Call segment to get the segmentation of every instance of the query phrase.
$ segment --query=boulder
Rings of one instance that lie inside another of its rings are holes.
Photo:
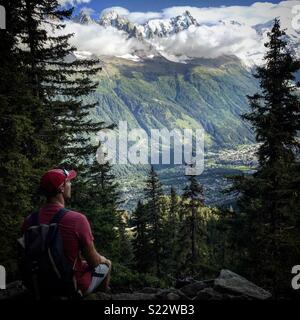
[[[189,277],[182,279],[177,279],[175,286],[175,288],[179,289],[185,286],[195,282],[195,280],[193,278]]]
[[[158,288],[148,287],[146,287],[140,290],[137,291],[140,293],[142,293],[155,294],[162,289]]]
[[[197,297],[196,295],[195,300],[221,300],[223,299],[223,295],[218,292],[212,288],[210,287],[206,288],[205,288],[197,293]]]
[[[169,300],[173,301],[177,300],[180,300],[180,296],[178,294],[171,292],[169,293],[168,293],[166,297],[168,301]]]
[[[112,298],[112,296],[113,295],[102,292],[95,292],[97,293],[93,293],[85,297],[84,300],[111,300]]]
[[[271,294],[267,291],[259,287],[253,283],[242,277],[229,270],[223,269],[220,273],[219,277],[214,281],[214,289],[220,292],[251,298],[254,299],[263,300],[271,298]]]
[[[167,295],[168,297],[168,294],[172,293],[177,294],[177,290],[173,288],[170,288],[166,289],[159,289],[159,290],[156,294],[156,298],[159,300],[168,300]]]
[[[208,287],[210,285],[202,281],[199,281],[192,283],[185,286],[180,289],[185,295],[191,298],[197,296],[197,293],[202,290]]]
[[[0,300],[8,300],[27,299],[29,296],[31,299],[29,292],[24,286],[21,281],[16,281],[8,284],[5,290],[0,290]]]
[[[121,293],[112,295],[112,300],[156,300],[156,298],[155,294],[150,294],[135,292],[133,293]]]

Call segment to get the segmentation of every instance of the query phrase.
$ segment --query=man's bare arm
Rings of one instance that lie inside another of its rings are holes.
[[[88,246],[86,247],[85,248],[82,253],[87,262],[89,266],[94,267],[95,267],[100,264],[105,264],[109,266],[110,267],[112,262],[99,254],[96,249],[93,242]]]

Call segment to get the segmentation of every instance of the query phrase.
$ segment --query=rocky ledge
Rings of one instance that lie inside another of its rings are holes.
[[[128,293],[110,293],[98,292],[91,294],[84,298],[86,300],[175,300],[258,300],[265,300],[271,298],[271,294],[267,291],[259,287],[253,283],[233,272],[229,270],[223,269],[217,278],[211,280],[197,281],[192,278],[178,281],[175,286],[167,289],[148,287]],[[19,300],[28,299],[28,292],[19,280],[8,285],[6,290],[0,290],[0,300],[15,299]]]
[[[271,298],[271,294],[267,291],[259,287],[253,283],[233,272],[229,270],[223,269],[217,278],[210,280],[198,281],[191,279],[183,281],[178,281],[175,288],[164,289],[158,288],[147,287],[140,290],[129,293],[122,293],[110,294],[102,292],[93,293],[85,298],[87,300],[265,300]]]

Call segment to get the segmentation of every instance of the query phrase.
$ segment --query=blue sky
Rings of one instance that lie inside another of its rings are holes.
[[[184,6],[207,7],[230,6],[234,5],[247,6],[259,1],[247,0],[129,0],[125,1],[119,0],[92,0],[88,3],[79,5],[78,4],[77,9],[84,7],[88,7],[93,8],[96,12],[100,12],[104,9],[109,7],[118,6],[123,7],[131,11],[139,11],[143,12],[150,11],[159,11],[165,8],[176,6]],[[280,3],[280,0],[271,0],[266,2],[276,3]],[[261,0],[262,3],[266,1]]]

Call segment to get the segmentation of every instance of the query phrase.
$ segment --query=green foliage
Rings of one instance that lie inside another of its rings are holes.
[[[218,259],[220,254],[218,248],[214,246],[220,240],[220,235],[218,231],[219,217],[219,210],[215,208],[209,208],[204,205],[203,192],[202,188],[193,176],[189,177],[189,184],[184,188],[184,192],[182,196],[178,196],[173,187],[169,196],[163,195],[159,190],[160,183],[158,177],[152,166],[149,175],[148,182],[150,186],[147,191],[144,204],[140,201],[136,209],[133,213],[130,223],[133,233],[133,244],[137,271],[143,273],[147,272],[157,276],[157,268],[155,265],[155,240],[160,244],[158,254],[161,271],[159,278],[169,285],[173,285],[177,277],[190,275],[205,278],[217,273],[218,268],[220,265]],[[160,218],[160,228],[156,234],[151,232],[151,227],[153,222],[154,208],[159,208]]]
[[[113,266],[112,271],[113,276],[111,280],[111,286],[116,290],[123,291],[127,291],[146,287],[163,288],[167,286],[164,281],[158,278],[151,274],[147,273],[142,273],[135,270],[130,269],[119,263],[115,263]]]
[[[0,181],[1,193],[0,226],[1,230],[0,241],[0,263],[6,266],[14,266],[16,258],[14,244],[20,229],[22,218],[28,215],[32,209],[39,206],[40,201],[36,192],[41,174],[51,168],[63,165],[83,171],[87,158],[96,151],[90,142],[90,137],[83,136],[94,133],[103,128],[103,123],[89,121],[86,117],[90,109],[94,107],[93,103],[84,104],[82,97],[88,95],[94,90],[95,86],[90,77],[100,70],[98,62],[93,60],[67,61],[75,49],[69,44],[70,34],[58,35],[57,31],[63,30],[63,20],[70,17],[72,10],[61,10],[57,0],[30,0],[20,1],[0,1],[6,7],[7,19],[7,29],[1,30],[0,71],[0,119],[1,148],[0,169],[1,177]],[[44,22],[53,29],[53,34],[48,33],[44,27]],[[15,267],[8,268],[9,276],[13,276]],[[49,16],[54,19],[48,21]]]
[[[268,35],[270,40],[264,45],[268,48],[265,58],[265,64],[257,69],[256,77],[260,80],[261,92],[249,97],[252,112],[244,115],[243,118],[249,121],[254,126],[257,141],[263,143],[258,151],[259,165],[258,171],[251,176],[233,177],[234,185],[232,189],[240,192],[239,206],[243,220],[240,231],[247,242],[243,241],[241,245],[243,254],[240,262],[249,277],[272,291],[276,296],[287,295],[290,291],[290,271],[293,266],[298,263],[300,255],[299,218],[299,194],[297,184],[299,185],[299,144],[296,133],[300,130],[299,119],[300,101],[296,94],[296,87],[294,83],[296,71],[300,69],[300,62],[292,56],[284,39],[285,32],[280,30],[280,20],[276,19],[272,30]]]

